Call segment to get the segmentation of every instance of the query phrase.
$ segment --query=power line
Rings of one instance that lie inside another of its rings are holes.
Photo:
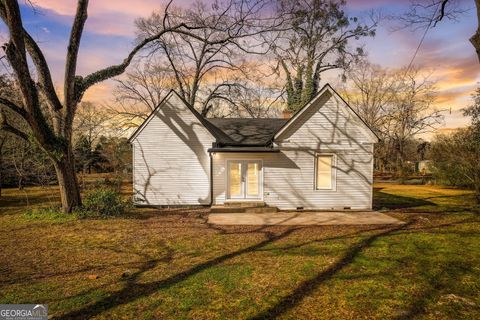
[[[441,3],[439,3],[434,12],[430,20],[428,25],[427,25],[419,43],[409,63],[405,72],[405,74],[407,74],[413,64],[414,61],[419,51],[421,46],[423,43],[428,32],[431,27],[437,12],[441,5]]]

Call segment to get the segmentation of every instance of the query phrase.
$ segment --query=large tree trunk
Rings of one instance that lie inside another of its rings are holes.
[[[477,15],[477,23],[478,23],[476,32],[475,33],[470,39],[470,41],[474,47],[476,51],[478,59],[479,59],[480,62],[480,0],[475,0]]]
[[[13,0],[0,0],[0,19],[7,28],[9,36],[8,42],[1,45],[7,61],[15,76],[16,84],[20,93],[22,103],[18,104],[0,95],[0,103],[3,108],[7,108],[25,120],[31,132],[27,134],[9,122],[4,114],[0,111],[0,124],[2,129],[26,140],[34,139],[48,154],[53,160],[59,184],[63,211],[68,214],[76,207],[81,205],[80,190],[76,176],[71,140],[72,125],[77,107],[87,89],[96,84],[122,74],[130,64],[136,55],[147,45],[170,33],[176,33],[202,41],[208,41],[190,30],[203,28],[203,26],[189,26],[183,23],[170,26],[170,22],[166,23],[169,5],[166,6],[164,13],[164,27],[158,32],[141,40],[121,63],[104,68],[85,76],[77,76],[76,71],[79,48],[86,20],[89,0],[77,0],[77,7],[70,34],[65,70],[63,105],[57,94],[52,80],[49,66],[41,49],[31,35],[24,29],[19,1]],[[230,34],[223,39],[215,39],[211,44],[216,44],[233,39]],[[44,101],[48,108],[43,108]],[[244,16],[239,20],[243,23]],[[52,116],[53,121],[48,120]]]
[[[65,213],[71,213],[74,208],[81,206],[80,188],[77,180],[72,152],[66,152],[68,156],[64,157],[60,160],[54,161],[54,165],[58,181],[60,191],[62,207],[62,211]]]

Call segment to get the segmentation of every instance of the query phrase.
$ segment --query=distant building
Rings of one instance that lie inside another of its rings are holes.
[[[431,174],[430,165],[431,167],[431,160],[422,160],[415,163],[415,172],[422,174]]]

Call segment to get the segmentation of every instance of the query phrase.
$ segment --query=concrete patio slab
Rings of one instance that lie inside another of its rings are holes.
[[[208,218],[208,223],[220,225],[374,225],[397,224],[405,223],[386,214],[374,211],[364,212],[323,211],[319,212],[287,212],[265,213],[211,213]]]

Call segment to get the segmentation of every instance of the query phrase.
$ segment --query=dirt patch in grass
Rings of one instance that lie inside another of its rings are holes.
[[[375,202],[387,206],[398,206],[390,214],[407,222],[404,226],[271,226],[267,227],[217,226],[207,224],[207,209],[135,209],[126,217],[104,220],[72,220],[56,222],[26,219],[22,213],[26,208],[25,202],[12,200],[23,198],[16,190],[5,190],[0,206],[0,303],[48,303],[53,318],[146,319],[266,319],[270,318],[341,319],[409,319],[417,316],[429,319],[478,319],[480,314],[480,217],[471,211],[467,191],[412,186],[380,185],[385,196],[376,194]],[[55,197],[55,191],[47,189],[29,189],[30,203],[40,205]],[[413,198],[417,203],[411,207],[402,206],[391,197]]]

